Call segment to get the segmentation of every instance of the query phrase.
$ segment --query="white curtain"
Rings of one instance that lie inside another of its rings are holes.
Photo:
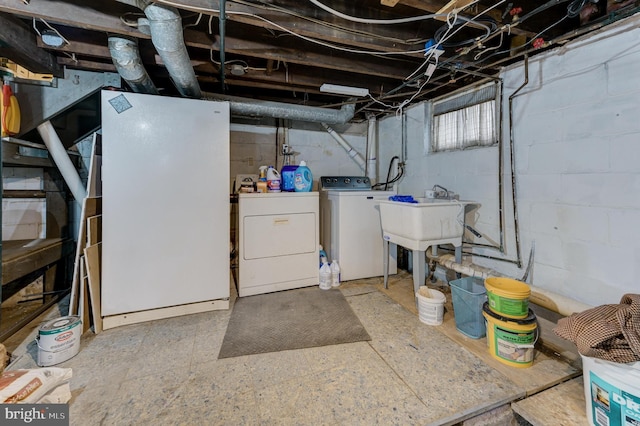
[[[495,104],[495,100],[491,100],[434,116],[433,119],[433,151],[440,151],[462,149],[474,146],[489,146],[496,142]]]

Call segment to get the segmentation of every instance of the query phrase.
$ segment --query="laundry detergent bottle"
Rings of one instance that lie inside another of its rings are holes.
[[[301,161],[300,164],[296,170],[294,176],[294,182],[295,192],[310,192],[312,188],[313,180],[312,174],[310,170],[306,165],[306,161]]]

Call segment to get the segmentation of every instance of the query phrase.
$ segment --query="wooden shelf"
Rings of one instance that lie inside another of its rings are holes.
[[[60,238],[49,238],[51,239],[20,240],[2,241],[2,285],[5,285],[13,281],[47,266],[60,260],[72,252],[72,241]]]

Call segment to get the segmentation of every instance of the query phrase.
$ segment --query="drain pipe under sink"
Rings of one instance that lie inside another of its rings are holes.
[[[582,312],[593,307],[565,296],[554,293],[544,289],[527,284],[531,288],[530,302],[538,305],[564,316],[569,316],[575,313]],[[504,277],[505,275],[489,268],[483,267],[469,262],[457,263],[453,254],[446,254],[437,256],[433,256],[429,247],[427,251],[427,258],[436,262],[446,268],[467,276],[475,277],[484,279],[488,277]]]

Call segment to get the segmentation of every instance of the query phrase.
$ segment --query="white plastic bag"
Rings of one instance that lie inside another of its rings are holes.
[[[71,379],[72,375],[72,369],[68,368],[48,367],[47,368],[14,370],[4,371],[0,379],[0,403],[10,404],[13,403],[38,403],[44,396]]]

